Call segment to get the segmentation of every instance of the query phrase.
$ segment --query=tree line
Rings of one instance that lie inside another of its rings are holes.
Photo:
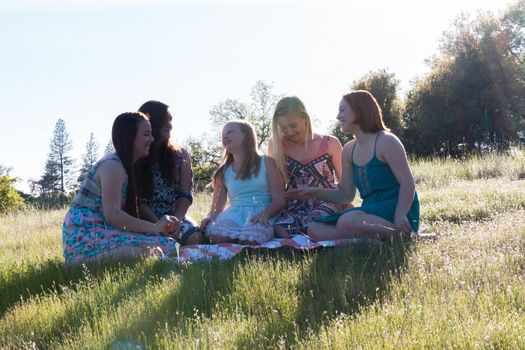
[[[510,145],[525,142],[525,0],[518,0],[499,14],[488,12],[472,16],[464,14],[459,15],[448,30],[443,34],[438,52],[428,60],[429,72],[412,82],[412,87],[403,98],[400,93],[400,82],[393,73],[385,69],[370,72],[352,83],[349,88],[353,90],[362,89],[370,91],[376,98],[382,109],[385,123],[402,141],[411,157],[445,156],[458,157],[471,153],[481,153],[508,149]],[[233,118],[247,119],[255,125],[260,146],[265,144],[271,130],[271,118],[275,104],[281,96],[274,94],[270,84],[258,81],[252,89],[250,102],[229,99],[213,107],[210,112],[212,123],[219,129],[224,122]],[[193,159],[197,185],[202,189],[207,183],[220,158],[220,146],[204,138],[190,140],[189,146]],[[343,134],[339,125],[334,121],[328,131],[344,144],[353,136]]]
[[[349,85],[349,89],[364,89],[370,91],[377,99],[383,111],[385,123],[402,141],[410,155],[417,157],[463,155],[468,152],[482,152],[494,150],[504,150],[514,143],[525,142],[525,0],[518,0],[499,14],[488,12],[472,16],[464,14],[458,16],[449,29],[444,33],[437,53],[428,60],[429,72],[413,81],[411,88],[405,96],[400,95],[400,82],[393,73],[385,69],[370,72]],[[91,134],[78,173],[70,154],[72,145],[63,120],[59,119],[55,127],[43,175],[37,180],[31,182],[31,196],[25,195],[26,200],[49,206],[64,205],[76,190],[91,166],[98,158],[98,145]],[[228,99],[212,107],[210,111],[210,121],[218,130],[227,121],[233,119],[246,119],[255,126],[260,148],[264,148],[271,134],[271,119],[275,105],[282,95],[274,93],[272,84],[258,80],[252,88],[249,101]],[[196,190],[202,190],[209,182],[212,174],[219,164],[222,150],[219,140],[219,132],[186,140],[185,145],[191,154],[196,186]],[[8,168],[0,166],[0,203],[24,203],[15,196],[20,194],[13,190],[14,179],[9,176]],[[334,122],[328,132],[339,138],[344,145],[351,136],[342,133],[339,125]],[[0,205],[0,213],[7,211]],[[111,142],[106,150],[110,152]],[[2,199],[9,197],[11,202]]]

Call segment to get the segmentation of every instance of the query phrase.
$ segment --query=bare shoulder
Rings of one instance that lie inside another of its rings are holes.
[[[328,143],[329,149],[342,149],[342,146],[340,141],[337,137],[330,135],[325,136],[328,137]]]
[[[265,164],[268,169],[268,167],[272,168],[276,168],[276,163],[274,159],[270,156],[265,155],[261,156],[263,157]]]
[[[352,150],[354,147],[356,140],[354,139],[352,139],[343,146],[343,157],[347,159],[350,159]]]
[[[394,134],[390,132],[384,132],[378,140],[378,147],[379,147],[385,150],[398,149],[404,149],[403,145],[399,138]]]
[[[273,153],[273,139],[274,138],[270,137],[267,144],[267,152],[265,152],[269,155],[272,155]]]
[[[188,161],[190,160],[190,156],[188,151],[183,147],[180,147],[179,150],[182,160]]]
[[[126,172],[122,164],[117,160],[113,159],[109,159],[102,162],[98,167],[95,175],[98,180],[108,177],[123,178],[126,176]]]
[[[343,146],[343,152],[347,152],[351,150],[353,148],[356,141],[355,139],[352,139]]]
[[[389,132],[385,132],[379,139],[377,143],[377,150],[376,152],[379,159],[384,162],[389,163],[392,161],[398,161],[402,159],[406,159],[406,153],[404,147],[402,143],[397,136]]]

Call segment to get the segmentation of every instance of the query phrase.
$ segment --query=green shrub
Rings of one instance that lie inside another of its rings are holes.
[[[25,204],[24,200],[16,190],[13,186],[17,179],[6,176],[0,176],[0,214],[5,214],[16,210],[25,209]]]

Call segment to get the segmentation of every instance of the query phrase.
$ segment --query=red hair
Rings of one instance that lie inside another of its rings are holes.
[[[343,99],[350,105],[355,115],[355,123],[358,124],[363,132],[377,132],[381,130],[390,131],[385,125],[383,120],[382,111],[377,101],[371,93],[365,90],[355,90],[343,96]]]

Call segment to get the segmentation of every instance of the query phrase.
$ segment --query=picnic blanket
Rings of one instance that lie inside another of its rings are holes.
[[[178,257],[172,257],[162,256],[166,260],[173,260],[181,263],[190,261],[205,260],[216,258],[220,260],[226,260],[231,259],[245,249],[269,249],[288,248],[300,250],[309,250],[321,247],[332,247],[347,244],[355,244],[362,241],[359,239],[345,239],[328,241],[312,242],[308,236],[299,234],[300,235],[293,235],[290,239],[276,238],[268,242],[258,245],[245,245],[232,243],[210,244],[205,244],[182,246],[179,248]]]
[[[257,245],[246,245],[230,243],[212,244],[202,244],[196,245],[180,246],[178,253],[178,257],[168,257],[162,254],[162,259],[181,263],[192,261],[209,260],[216,258],[223,260],[231,259],[245,249],[270,249],[287,248],[299,250],[310,250],[322,247],[332,247],[349,244],[356,244],[364,241],[357,238],[314,242],[306,235],[299,234],[291,236],[293,237],[288,239],[276,238],[263,244]],[[417,240],[422,241],[433,241],[437,238],[435,234],[426,234],[413,235],[412,237]]]

